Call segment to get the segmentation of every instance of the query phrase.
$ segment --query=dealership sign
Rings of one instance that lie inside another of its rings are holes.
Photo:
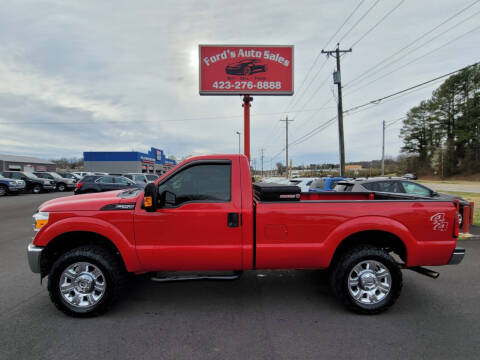
[[[200,95],[241,95],[245,94],[254,95],[293,95],[293,46],[251,46],[229,45],[199,45],[200,78]]]

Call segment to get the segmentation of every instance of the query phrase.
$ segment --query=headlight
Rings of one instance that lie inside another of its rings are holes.
[[[34,231],[37,232],[48,223],[49,217],[49,213],[47,212],[37,212],[32,216],[34,220]]]
[[[16,183],[15,181],[9,181],[9,185],[13,186],[17,184]]]

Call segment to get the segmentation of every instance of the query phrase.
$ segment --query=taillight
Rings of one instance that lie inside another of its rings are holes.
[[[470,225],[473,225],[474,213],[474,202],[470,202],[469,205],[470,203],[469,210],[470,208],[470,212],[469,216],[470,214],[469,220],[470,218]]]
[[[74,189],[78,189],[82,186],[82,182],[78,182],[76,185],[76,188]]]
[[[454,226],[453,237],[457,238],[459,235],[460,230],[459,211],[460,204],[458,199],[455,199],[456,211],[455,210],[454,222]]]

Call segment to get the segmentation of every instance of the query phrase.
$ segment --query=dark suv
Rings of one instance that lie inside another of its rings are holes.
[[[1,174],[7,178],[21,180],[25,181],[25,189],[34,193],[39,193],[43,191],[51,191],[55,190],[56,186],[55,182],[53,180],[45,179],[40,178],[33,174],[34,173],[15,171],[6,171]]]
[[[450,201],[459,200],[460,210],[460,226],[463,225],[462,216],[464,207],[470,207],[470,203],[461,197],[454,195],[439,193],[427,187],[404,178],[388,177],[378,177],[362,180],[355,180],[338,182],[335,188],[335,191],[340,192],[372,192],[398,194],[401,196],[407,196],[411,198],[420,199],[422,198],[427,199],[441,200]]]
[[[74,192],[75,195],[82,194],[117,190],[129,188],[143,188],[131,180],[122,176],[102,175],[87,175],[77,183]]]
[[[59,191],[73,190],[75,187],[75,183],[76,182],[71,179],[65,178],[61,176],[55,172],[34,172],[35,175],[41,178],[53,180],[55,182],[56,188]]]

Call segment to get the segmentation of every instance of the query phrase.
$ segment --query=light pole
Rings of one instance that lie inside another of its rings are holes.
[[[236,131],[236,133],[238,136],[238,146],[239,150],[238,151],[240,155],[241,152],[241,133],[238,131]]]

